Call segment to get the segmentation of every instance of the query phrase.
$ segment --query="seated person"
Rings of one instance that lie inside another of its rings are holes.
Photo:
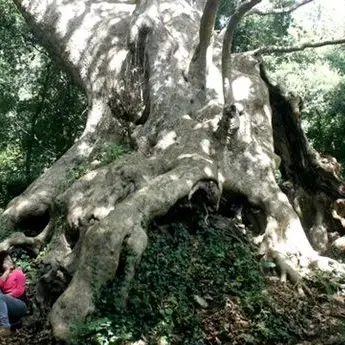
[[[25,313],[27,309],[25,302],[20,299],[24,296],[26,285],[26,278],[22,270],[15,267],[11,258],[7,253],[3,260],[3,273],[0,278],[0,337],[5,336],[10,334],[10,319],[19,320]]]

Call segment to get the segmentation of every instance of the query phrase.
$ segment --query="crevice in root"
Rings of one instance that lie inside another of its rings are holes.
[[[63,267],[59,266],[60,267],[49,268],[45,274],[40,277],[36,284],[36,292],[35,299],[39,305],[41,310],[46,310],[48,305],[49,308],[51,308],[61,294],[66,289],[72,278],[72,277]]]
[[[45,311],[47,304],[50,308],[66,288],[71,280],[74,272],[68,265],[71,260],[70,256],[73,252],[69,242],[67,240],[64,222],[64,218],[61,204],[56,203],[52,210],[53,216],[51,223],[51,235],[45,253],[40,259],[40,272],[45,272],[38,280],[36,284],[36,296],[37,302]]]
[[[261,207],[250,202],[246,196],[242,194],[236,192],[225,190],[219,204],[219,214],[220,214],[226,217],[235,218],[239,224],[243,224],[247,228],[249,229],[254,236],[262,235],[266,229],[267,223],[267,216],[265,212]]]
[[[161,224],[180,221],[195,222],[195,219],[201,216],[207,224],[208,217],[218,211],[221,194],[220,193],[221,191],[216,180],[208,179],[202,179],[195,184],[191,189],[188,195],[180,199],[174,206],[170,208],[166,214],[154,220],[157,224]]]
[[[5,216],[2,220],[2,229],[5,233],[12,232],[7,238],[0,243],[0,251],[7,251],[14,247],[21,247],[29,250],[37,255],[44,244],[49,241],[50,237],[52,234],[52,226],[50,220],[50,214],[47,210],[42,216],[31,216],[29,215],[24,218],[17,224],[15,228],[20,231],[13,232],[13,223]]]
[[[71,227],[67,226],[64,233],[65,238],[71,250],[73,250],[78,242],[80,238],[80,231],[75,230],[77,229],[72,229]],[[90,219],[89,222],[90,224],[94,224],[95,220]]]
[[[218,210],[222,192],[222,188],[221,187],[216,180],[206,179],[204,180],[198,181],[198,183],[194,185],[189,194],[188,199],[194,203],[204,203],[206,207],[216,210]]]
[[[21,232],[15,232],[10,236],[6,239],[0,243],[0,251],[7,251],[14,247],[21,247],[27,249],[31,251],[36,255],[38,255],[43,246],[49,241],[52,235],[53,231],[53,227],[50,221],[43,230],[39,234],[34,237],[30,237]]]
[[[50,213],[47,209],[41,216],[33,216],[29,215],[21,219],[19,223],[17,223],[17,228],[22,230],[25,235],[34,237],[41,233],[45,227],[46,227],[49,222],[50,218]]]

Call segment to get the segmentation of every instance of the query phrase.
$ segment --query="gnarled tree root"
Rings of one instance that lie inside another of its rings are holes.
[[[52,234],[53,230],[51,223],[49,221],[48,225],[35,237],[26,236],[23,232],[18,232],[12,233],[12,235],[0,243],[0,252],[6,251],[5,252],[9,251],[13,247],[23,247],[30,250],[37,256],[44,245],[44,244],[48,242]]]
[[[110,109],[104,100],[95,99],[90,102],[92,105],[88,113],[88,117],[85,130],[80,138],[70,149],[36,180],[19,196],[15,198],[11,201],[2,215],[2,217],[8,219],[14,229],[19,223],[25,223],[26,218],[41,217],[49,211],[58,195],[67,187],[66,184],[71,184],[75,181],[68,176],[75,167],[84,162],[100,147],[103,141],[101,140],[103,131],[98,128],[108,122],[111,115]]]
[[[210,177],[204,172],[205,164],[199,165],[194,162],[192,166],[181,165],[166,173],[158,176],[137,191],[121,202],[103,219],[88,228],[83,237],[80,252],[78,266],[70,284],[66,290],[58,299],[54,305],[50,314],[50,320],[53,327],[54,335],[59,338],[67,339],[70,332],[70,325],[83,321],[94,309],[94,299],[101,287],[115,276],[124,242],[126,242],[127,251],[125,283],[122,288],[122,296],[126,298],[128,285],[134,274],[137,265],[147,244],[146,225],[154,218],[164,214],[181,198],[187,196],[194,185],[199,181]]]

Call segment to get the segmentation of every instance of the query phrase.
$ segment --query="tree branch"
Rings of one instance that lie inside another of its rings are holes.
[[[199,43],[194,54],[193,61],[198,60],[199,64],[198,69],[201,74],[203,79],[206,80],[207,72],[209,65],[212,61],[212,50],[211,52],[212,44],[212,37],[213,35],[216,16],[220,1],[218,0],[207,0],[201,20],[200,24],[199,35]]]
[[[287,47],[279,46],[272,46],[262,47],[255,50],[254,51],[254,55],[259,55],[275,53],[290,53],[298,51],[301,51],[307,48],[316,48],[328,45],[332,45],[345,44],[345,39],[340,39],[336,40],[329,40],[312,43],[313,42],[307,42],[299,45]]]
[[[207,1],[201,20],[199,33],[200,45],[200,53],[204,50],[206,51],[207,47],[210,45],[214,29],[215,20],[220,1],[218,0],[207,0]]]
[[[286,14],[290,13],[294,11],[300,7],[309,3],[313,1],[314,0],[303,0],[299,2],[297,2],[291,6],[280,8],[274,8],[268,11],[263,11],[259,9],[253,9],[248,12],[247,12],[245,16],[253,15],[254,14],[262,16],[271,15],[282,14]]]
[[[231,16],[226,30],[223,43],[222,56],[222,72],[223,84],[224,102],[225,106],[234,103],[230,79],[231,81],[231,50],[233,38],[234,33],[237,26],[242,17],[256,5],[263,0],[248,0],[241,3],[241,4],[234,12]]]

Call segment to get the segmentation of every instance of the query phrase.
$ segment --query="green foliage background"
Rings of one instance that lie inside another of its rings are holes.
[[[344,98],[345,90],[345,48],[337,47],[339,48],[325,48],[317,51],[309,50],[303,53],[297,53],[285,56],[280,58],[279,65],[274,57],[267,58],[273,76],[279,83],[301,95],[304,100],[304,108],[302,114],[302,124],[310,141],[318,151],[335,156],[343,165],[345,162],[345,143],[343,139],[345,134],[345,102]]]
[[[291,43],[291,38],[288,34],[288,30],[293,24],[291,14],[280,14],[282,15],[270,16],[249,16],[244,18],[240,23],[237,29],[234,39],[233,52],[241,52],[255,49],[263,45],[267,45],[286,44]],[[219,9],[219,11],[216,22],[216,29],[223,29],[227,22],[229,15],[236,7],[241,2],[237,0],[222,0]],[[278,7],[282,5],[286,6],[295,1],[272,1],[272,5]]]
[[[0,206],[4,207],[9,200],[21,192],[46,168],[47,168],[69,148],[82,131],[85,120],[82,114],[86,107],[84,95],[74,86],[69,76],[53,63],[45,51],[38,44],[35,37],[31,32],[12,2],[7,0],[0,0],[0,11],[1,15],[0,26],[0,171]]]

